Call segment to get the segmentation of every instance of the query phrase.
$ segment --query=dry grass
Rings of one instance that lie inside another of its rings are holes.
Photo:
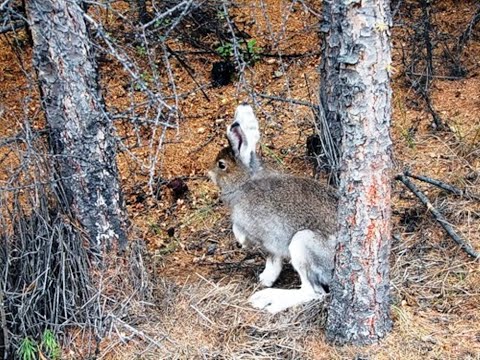
[[[183,359],[204,358],[227,359],[249,359],[253,358],[274,359],[282,358],[289,359],[307,357],[309,352],[304,345],[305,338],[321,336],[321,327],[325,318],[322,307],[315,303],[311,303],[275,316],[267,315],[252,309],[246,303],[246,296],[254,290],[239,279],[221,281],[214,283],[198,275],[192,275],[197,279],[192,283],[188,283],[181,286],[166,282],[161,283],[158,290],[161,297],[159,304],[161,309],[156,313],[158,323],[158,327],[151,322],[141,329],[150,333],[159,332],[165,339],[160,350],[151,345],[147,350],[142,343],[135,344],[133,350],[131,345],[127,345],[128,353],[122,347],[118,347],[106,358],[115,359],[128,359],[137,351],[145,359]]]
[[[138,330],[156,339],[156,344],[125,329],[124,337],[130,342],[109,349],[101,358],[110,359],[131,359],[134,355],[141,359],[342,359],[350,358],[389,359],[477,359],[480,354],[480,316],[474,308],[465,307],[466,303],[472,305],[476,296],[476,304],[480,300],[477,293],[479,277],[478,273],[461,273],[472,265],[455,259],[447,268],[442,260],[441,271],[436,272],[435,264],[430,261],[425,270],[415,276],[411,276],[410,272],[416,270],[424,258],[408,266],[399,258],[392,269],[394,300],[392,308],[394,331],[380,344],[363,348],[353,347],[337,347],[327,344],[322,333],[326,315],[322,305],[314,302],[272,316],[252,309],[245,302],[254,289],[251,285],[246,285],[245,277],[235,276],[214,282],[196,274],[182,285],[166,281],[159,282],[157,290],[157,310],[151,309],[149,321],[138,325]],[[409,280],[416,285],[409,289],[414,295],[405,292],[406,272]],[[459,273],[464,279],[454,285],[449,284]],[[472,293],[468,293],[462,283],[472,287]],[[461,295],[451,292],[462,289]],[[449,291],[442,295],[442,288]]]

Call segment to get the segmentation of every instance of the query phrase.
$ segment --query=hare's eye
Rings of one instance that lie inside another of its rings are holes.
[[[224,170],[226,168],[226,164],[224,160],[219,160],[218,163],[218,168]]]

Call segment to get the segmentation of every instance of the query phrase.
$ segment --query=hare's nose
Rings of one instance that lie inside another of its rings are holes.
[[[235,128],[240,126],[240,124],[236,121],[231,125],[231,129]]]

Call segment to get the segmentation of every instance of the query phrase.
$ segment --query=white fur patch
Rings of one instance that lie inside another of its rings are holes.
[[[259,278],[261,285],[267,287],[271,287],[277,279],[282,269],[282,259],[277,257],[273,258],[274,257],[268,257],[266,263],[264,271],[260,274]]]
[[[232,226],[232,230],[235,237],[238,243],[243,247],[247,247],[247,239],[245,233],[243,233],[235,223]]]
[[[255,151],[255,147],[260,137],[258,121],[254,115],[253,108],[249,105],[239,105],[235,111],[234,122],[238,122],[246,137],[250,147],[254,148],[249,150]]]
[[[255,116],[252,107],[249,105],[239,105],[236,110],[233,123],[239,123],[240,130],[232,131],[230,125],[227,130],[227,136],[233,145],[241,144],[240,149],[237,149],[239,158],[245,166],[249,167],[252,156],[256,151],[256,145],[260,138],[258,121]],[[241,140],[237,137],[240,136]]]
[[[303,230],[298,232],[293,236],[292,241],[289,246],[289,249],[291,260],[292,265],[298,273],[300,277],[301,281],[301,288],[308,292],[314,292],[313,287],[310,283],[307,276],[307,267],[308,267],[306,243],[315,237],[313,232],[309,230]]]
[[[291,307],[308,302],[312,300],[324,298],[324,295],[317,294],[313,292],[302,289],[265,289],[255,293],[250,297],[249,302],[254,308],[265,310],[273,314],[277,313]]]
[[[290,255],[293,263],[295,261],[301,263],[305,262],[306,255],[306,251],[305,244],[315,238],[315,233],[310,230],[302,230],[295,233],[289,246]]]

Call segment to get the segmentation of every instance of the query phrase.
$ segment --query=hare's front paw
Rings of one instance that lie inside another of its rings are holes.
[[[257,292],[250,297],[249,301],[251,305],[255,308],[268,311],[270,314],[275,314],[299,303],[297,296],[298,290],[270,289],[264,289]]]
[[[269,256],[266,261],[266,265],[264,271],[260,274],[259,279],[262,286],[268,287],[272,286],[279,276],[282,269],[282,258],[274,256]]]
[[[303,289],[264,289],[253,294],[249,300],[250,304],[255,308],[265,310],[273,314],[277,313],[291,307],[317,299],[325,299],[325,294],[318,294],[311,291],[307,291]]]
[[[278,274],[277,273],[272,271],[272,269],[267,267],[259,276],[259,280],[261,285],[265,287],[271,287],[277,279],[278,278]]]
[[[266,289],[259,291],[252,295],[249,300],[250,304],[255,308],[265,310],[273,314],[277,313],[291,306],[290,301],[285,302],[284,295],[286,295],[285,290],[279,289]]]

